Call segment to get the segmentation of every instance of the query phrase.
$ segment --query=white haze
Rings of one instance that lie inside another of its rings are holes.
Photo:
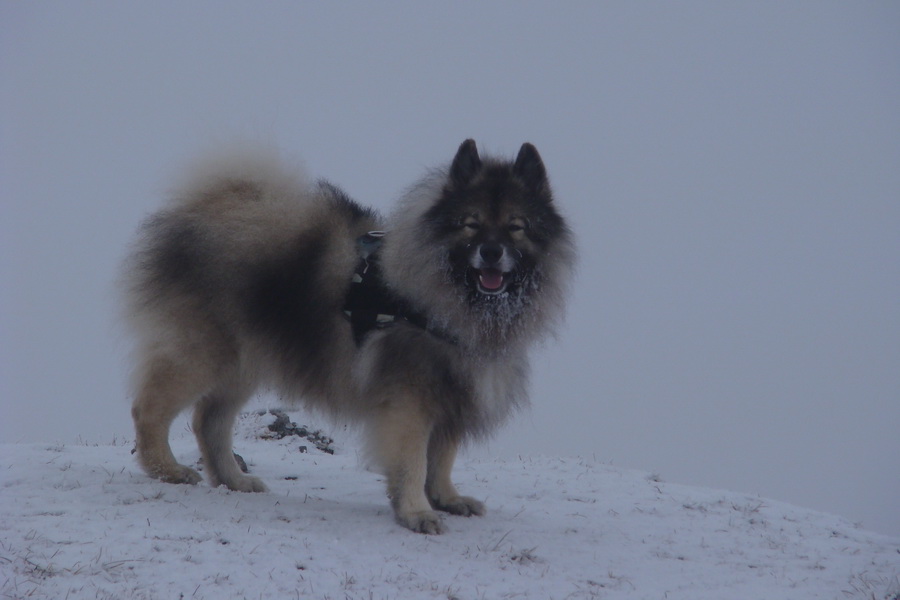
[[[536,356],[533,408],[473,455],[584,455],[620,466],[656,471],[669,481],[733,489],[838,513],[882,533],[900,532],[900,210],[900,5],[891,2],[481,3],[3,2],[0,6],[0,290],[0,442],[101,440],[131,435],[123,344],[115,324],[114,274],[139,221],[157,206],[180,166],[201,151],[243,136],[274,144],[361,200],[385,210],[429,166],[449,160],[461,140],[474,136],[483,150],[513,156],[523,141],[534,142],[547,164],[559,202],[575,228],[582,256],[566,327]]]

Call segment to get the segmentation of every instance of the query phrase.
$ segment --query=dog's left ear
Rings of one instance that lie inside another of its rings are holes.
[[[545,189],[548,183],[546,170],[542,160],[535,146],[529,143],[524,143],[521,147],[513,167],[513,174],[523,180],[529,188],[537,191],[541,191]]]
[[[473,139],[466,139],[460,146],[450,168],[450,177],[453,183],[459,188],[465,187],[474,177],[480,169],[482,165],[478,152],[476,144]]]

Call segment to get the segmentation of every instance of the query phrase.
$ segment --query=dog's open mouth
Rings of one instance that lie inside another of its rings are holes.
[[[478,287],[480,292],[487,294],[499,294],[506,290],[507,283],[507,279],[504,273],[497,269],[485,268],[483,269],[478,269]]]

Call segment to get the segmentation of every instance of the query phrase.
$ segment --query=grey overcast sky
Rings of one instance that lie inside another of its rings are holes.
[[[364,202],[385,209],[425,168],[449,160],[461,140],[474,136],[483,151],[513,155],[524,140],[535,143],[547,164],[560,205],[576,229],[582,255],[567,326],[535,358],[533,408],[471,455],[577,454],[658,473],[668,481],[732,489],[838,513],[874,530],[900,535],[900,205],[900,2],[229,2],[0,2],[0,303],[0,442],[107,441],[131,437],[123,343],[116,327],[114,273],[139,222],[159,205],[177,168],[205,148],[247,137],[273,145]]]

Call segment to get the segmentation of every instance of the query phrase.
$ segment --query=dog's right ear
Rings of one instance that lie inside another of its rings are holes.
[[[546,170],[542,160],[536,148],[531,143],[524,143],[521,147],[513,168],[513,173],[518,176],[533,190],[545,190],[548,182]]]
[[[471,181],[482,166],[475,141],[472,139],[466,139],[460,146],[450,168],[450,179],[456,187],[465,187]]]

